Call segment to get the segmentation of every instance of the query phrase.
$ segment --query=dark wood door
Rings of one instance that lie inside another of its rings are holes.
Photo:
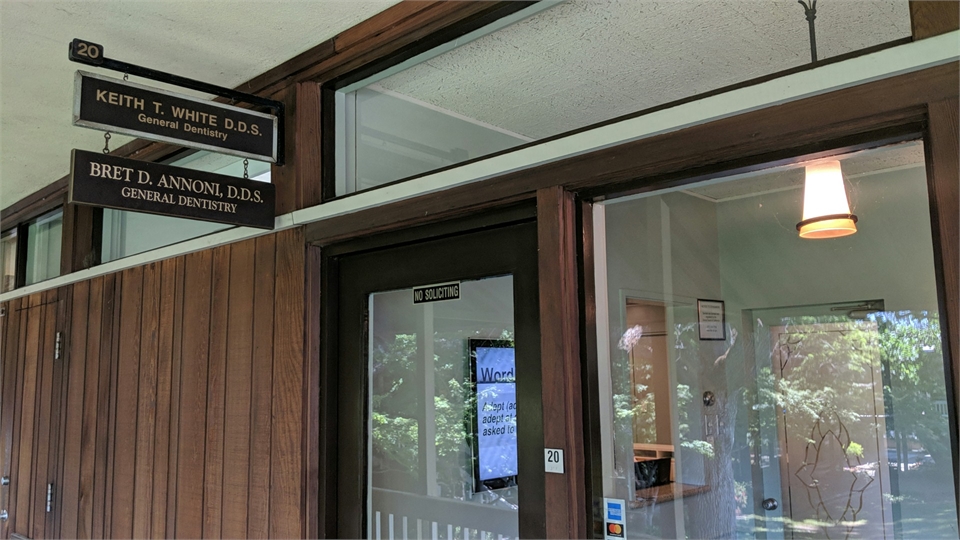
[[[30,538],[58,537],[56,522],[57,513],[53,502],[58,466],[58,446],[61,390],[63,370],[57,339],[63,316],[62,299],[58,298],[58,290],[51,290],[14,300],[6,305],[2,319],[2,358],[0,365],[2,376],[0,411],[0,451],[2,455],[2,475],[6,484],[0,487],[0,509],[6,510],[8,518],[1,525],[3,538],[15,534]],[[48,491],[52,501],[48,507]]]
[[[394,247],[326,259],[324,322],[329,337],[324,358],[328,372],[327,404],[337,408],[328,418],[324,437],[330,442],[328,466],[336,468],[327,482],[328,493],[335,493],[325,508],[328,534],[344,537],[400,538],[411,535],[475,537],[483,531],[495,532],[494,522],[511,512],[519,537],[545,537],[542,399],[537,264],[537,228],[531,221]],[[467,335],[486,338],[501,330],[515,356],[515,384],[509,391],[515,404],[515,443],[517,476],[488,482],[468,473],[469,463],[480,463],[477,384],[471,386],[472,375],[460,373],[463,393],[446,403],[439,395],[448,375],[424,375],[425,371],[448,368],[452,364],[468,365],[471,360]],[[409,329],[392,331],[390,344],[378,344],[377,325],[384,326],[382,311],[371,313],[384,294],[396,297],[416,317],[395,316],[392,325]],[[384,418],[378,411],[384,393],[406,386],[424,412]],[[414,305],[414,287],[462,282],[464,296],[452,302],[442,301],[428,307]],[[407,371],[387,374],[388,390],[383,390],[383,349],[406,347],[413,359]],[[429,459],[461,459],[460,481],[443,481]],[[501,311],[511,302],[509,331],[469,313]],[[416,445],[408,456],[410,471],[396,465],[404,459],[393,458],[391,471],[377,445],[392,445],[398,455]],[[462,427],[439,433],[460,417],[441,418],[445,406],[463,411]],[[407,423],[407,430],[377,431],[386,423]],[[375,483],[374,476],[391,477],[392,490]],[[459,311],[460,315],[436,317],[434,313]],[[464,325],[473,327],[451,330],[451,325]],[[382,442],[386,433],[394,441]]]

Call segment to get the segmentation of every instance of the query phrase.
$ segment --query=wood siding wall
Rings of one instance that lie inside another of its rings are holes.
[[[0,487],[0,508],[8,508],[11,518],[0,526],[3,538],[14,532],[28,537],[153,537],[157,538],[254,537],[298,538],[302,536],[302,407],[304,272],[304,243],[300,228],[146,265],[7,302],[2,320],[2,393],[0,427],[3,474],[11,477],[11,485]],[[56,331],[62,332],[63,356],[54,361]],[[46,484],[54,484],[52,512],[46,513]]]

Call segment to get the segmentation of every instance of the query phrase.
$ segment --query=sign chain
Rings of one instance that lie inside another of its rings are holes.
[[[111,133],[109,132],[105,132],[104,135],[104,141],[105,141],[103,150],[101,151],[105,154],[108,154],[110,151],[109,146],[109,142],[111,138]]]
[[[245,158],[243,161],[243,168],[244,166],[243,176],[244,180],[249,178],[248,172],[248,168],[249,160]]]

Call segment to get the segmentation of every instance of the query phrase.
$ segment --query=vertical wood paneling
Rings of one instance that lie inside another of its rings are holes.
[[[108,395],[108,406],[107,427],[110,439],[107,445],[107,454],[104,517],[104,534],[110,538],[122,537],[113,533],[113,514],[117,507],[113,502],[115,494],[114,484],[117,479],[116,470],[116,458],[118,450],[123,451],[128,441],[124,441],[119,444],[116,437],[118,416],[117,407],[120,396],[117,390],[120,383],[120,352],[123,339],[123,296],[124,280],[130,278],[126,272],[122,272],[117,275],[114,285],[114,304],[112,324],[113,332],[112,339],[109,345],[109,385],[105,387]],[[128,380],[123,383],[129,385]]]
[[[157,368],[161,271],[161,264],[154,262],[143,268],[142,305],[141,317],[139,370],[135,456],[135,479],[132,518],[132,536],[136,538],[149,538],[151,534],[153,499],[153,472],[154,466],[157,387]]]
[[[70,324],[70,315],[73,309],[73,285],[68,285],[58,289],[58,300],[56,310],[57,323],[56,328],[62,337],[60,348],[60,359],[56,361],[53,398],[51,405],[55,430],[48,449],[50,478],[54,485],[53,496],[53,511],[47,515],[46,528],[48,537],[63,537],[62,524],[64,509],[64,454],[61,450],[65,442],[66,434],[66,415],[62,412],[66,406],[71,363],[69,350],[72,331]],[[72,512],[76,513],[76,497],[73,496]]]
[[[119,343],[119,355],[116,360],[117,372],[115,388],[116,400],[115,426],[113,432],[113,464],[111,472],[113,477],[112,503],[111,538],[128,538],[133,536],[134,477],[136,464],[138,410],[138,393],[142,305],[143,295],[143,267],[137,267],[123,271],[120,306]]]
[[[166,523],[165,529],[167,537],[172,538],[176,536],[176,528],[178,483],[179,442],[180,428],[179,417],[181,408],[180,403],[180,390],[182,359],[184,353],[182,336],[184,323],[185,285],[185,258],[181,257],[177,259],[174,302],[172,344],[170,408],[169,420],[170,424],[169,439],[168,473],[167,478],[168,486],[167,490]]]
[[[247,534],[247,523],[250,462],[251,393],[252,339],[254,300],[255,240],[232,245],[230,267],[230,309],[228,315],[227,361],[225,379],[225,391],[226,407],[225,412],[223,469],[228,472],[223,477],[222,532],[223,538],[245,538]]]
[[[69,339],[66,352],[68,365],[64,414],[63,472],[61,486],[61,514],[60,535],[64,537],[81,537],[78,529],[81,473],[81,449],[84,436],[83,429],[84,397],[86,371],[87,337],[87,329],[89,324],[90,298],[90,281],[79,282],[73,287]]]
[[[21,509],[9,530],[31,537],[211,537],[302,537],[304,528],[303,462],[304,354],[304,248],[302,230],[293,230],[131,269],[7,303],[24,309],[4,315],[0,352],[17,360],[0,365],[0,430],[5,467],[13,467],[17,493],[9,499],[21,501]],[[64,362],[52,361],[56,330],[65,329]],[[45,512],[46,483],[56,483],[54,512]]]
[[[177,296],[180,259],[171,259],[161,262],[161,275],[158,332],[158,342],[155,427],[155,449],[153,477],[152,518],[152,538],[166,538],[167,514],[168,474],[170,461],[171,395],[173,391],[172,376],[172,367],[174,352],[174,315]]]
[[[11,439],[10,468],[12,481],[7,492],[9,497],[7,507],[10,517],[6,524],[9,533],[13,533],[16,529],[19,491],[20,445],[20,433],[22,426],[22,415],[24,407],[23,398],[23,389],[26,383],[23,359],[27,349],[25,343],[28,336],[28,319],[30,297],[19,298],[16,306],[19,329],[16,348],[12,349],[13,357],[16,358],[15,369],[17,385],[12,391],[16,405],[13,411]]]
[[[187,255],[185,259],[184,286],[184,322],[182,330],[182,343],[180,385],[179,437],[178,446],[176,524],[174,535],[178,538],[202,538],[202,532],[205,452],[207,391],[211,297],[212,252],[208,250]]]
[[[301,229],[291,229],[277,234],[276,261],[276,282],[274,312],[274,333],[275,337],[273,375],[273,419],[271,440],[273,461],[271,472],[270,509],[271,518],[269,534],[271,538],[300,538],[301,466],[302,401],[301,397],[303,370],[304,247]]]
[[[253,351],[252,372],[252,411],[247,533],[247,538],[266,538],[270,529],[271,511],[270,505],[271,455],[271,421],[273,364],[275,259],[276,235],[256,238],[254,297]]]
[[[225,373],[227,345],[227,330],[229,305],[230,265],[230,245],[213,250],[212,291],[209,343],[210,341],[206,414],[206,437],[203,510],[203,538],[221,538],[221,524],[223,479],[225,383]]]
[[[78,519],[76,537],[84,539],[93,538],[94,497],[95,471],[97,460],[98,409],[100,389],[100,362],[103,308],[104,278],[96,278],[90,282],[88,308],[85,319],[78,322],[86,326],[86,345],[83,386],[82,391],[83,397],[81,427],[78,508]],[[71,342],[71,354],[77,354],[77,342]],[[72,317],[74,321],[85,315],[74,311]]]
[[[98,373],[98,390],[96,398],[96,433],[93,493],[93,515],[91,519],[93,538],[102,538],[109,534],[105,526],[109,504],[107,494],[110,489],[109,476],[109,442],[108,433],[114,433],[110,429],[111,401],[111,378],[112,358],[115,356],[113,346],[115,331],[117,304],[117,290],[119,278],[116,273],[104,277],[101,317],[100,358]]]
[[[36,403],[38,384],[38,359],[41,345],[41,336],[42,310],[37,308],[42,302],[41,294],[33,294],[28,299],[28,308],[24,316],[26,320],[25,333],[21,342],[21,352],[18,356],[22,358],[23,370],[22,383],[18,389],[19,396],[18,401],[22,407],[17,419],[19,426],[17,440],[13,443],[17,446],[18,464],[14,486],[16,493],[17,514],[12,514],[13,532],[31,537],[34,536],[31,518],[33,509],[32,498],[35,434]]]
[[[20,339],[21,299],[16,299],[3,304],[3,339],[0,352],[0,369],[2,369],[2,385],[0,385],[0,440],[0,475],[13,476],[13,464],[14,414],[19,408],[16,401],[16,390],[19,386],[17,377],[18,355]],[[11,504],[13,500],[13,485],[0,487],[0,507],[13,511]],[[8,538],[10,520],[0,522],[0,537]]]
[[[39,308],[42,316],[37,372],[35,433],[34,446],[33,483],[31,505],[32,524],[31,529],[31,537],[42,538],[46,536],[46,513],[47,485],[52,480],[49,476],[49,445],[53,430],[51,413],[54,373],[54,346],[56,327],[56,289],[43,292],[43,305]]]

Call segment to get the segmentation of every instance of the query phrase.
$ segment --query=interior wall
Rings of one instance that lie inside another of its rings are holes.
[[[686,335],[695,330],[697,299],[718,299],[720,295],[719,253],[716,208],[713,203],[682,193],[669,193],[661,196],[640,198],[606,206],[607,270],[613,391],[615,395],[630,396],[629,355],[618,346],[626,330],[626,298],[633,298],[663,302],[667,305],[668,361],[671,371],[671,386],[686,385],[694,397],[702,392],[701,358],[713,354],[713,347],[687,348],[687,354],[678,354],[674,329],[681,327]],[[703,484],[705,472],[702,456],[691,449],[678,446],[675,450],[678,466],[676,473],[678,482]],[[683,439],[701,439],[701,408],[698,400],[691,400],[682,412],[674,394],[671,406],[674,440],[678,441],[680,417],[684,412],[689,420]],[[614,422],[617,468],[632,466],[632,422]],[[626,479],[617,481],[617,497],[631,498]],[[671,526],[672,516],[663,523]],[[661,529],[664,534],[676,534],[665,529]],[[661,517],[666,519],[668,512],[663,512]]]
[[[4,464],[37,461],[32,478],[30,466],[10,469],[11,486],[0,493],[12,516],[0,524],[2,536],[99,538],[103,537],[262,537],[293,538],[302,537],[302,406],[304,275],[304,246],[301,229],[294,229],[110,274],[4,303],[2,407],[0,421]],[[45,484],[54,484],[55,499],[50,513],[44,512]],[[56,295],[56,317],[39,309],[48,294]],[[62,331],[62,358],[54,362],[54,328]],[[38,339],[41,321],[51,327],[46,340]]]
[[[882,299],[886,310],[926,310],[936,313],[938,308],[925,169],[920,166],[859,177],[847,181],[852,212],[858,215],[857,233],[847,237],[825,240],[800,239],[794,225],[800,220],[803,192],[800,188],[718,203],[717,210],[720,250],[720,267],[728,315],[739,317],[739,310]]]

